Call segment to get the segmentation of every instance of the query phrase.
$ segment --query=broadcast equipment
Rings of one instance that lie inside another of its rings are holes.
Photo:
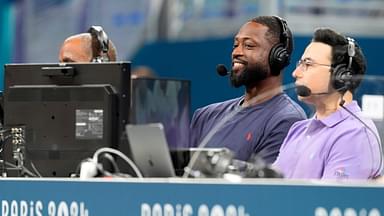
[[[92,156],[93,152],[102,147],[121,148],[125,127],[129,119],[130,97],[130,62],[112,62],[110,63],[30,64],[9,64],[5,66],[4,111],[5,115],[4,120],[5,129],[20,126],[25,128],[25,140],[23,166],[40,174],[45,177],[67,177],[76,172],[77,166],[82,159]],[[4,147],[4,157],[7,163],[16,163],[12,156],[13,144],[8,142]],[[12,172],[8,176],[21,176],[21,172]]]

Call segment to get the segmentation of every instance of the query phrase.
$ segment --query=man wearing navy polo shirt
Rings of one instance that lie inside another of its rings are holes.
[[[383,167],[381,145],[378,133],[373,121],[364,117],[358,104],[353,99],[353,93],[360,83],[366,70],[365,58],[361,49],[352,38],[345,37],[330,29],[320,28],[315,31],[312,41],[307,47],[293,74],[296,79],[297,91],[300,100],[313,105],[317,109],[313,118],[295,123],[290,130],[281,148],[280,153],[274,165],[287,178],[334,179],[371,179],[379,176]]]
[[[234,152],[236,159],[248,160],[254,153],[263,158],[266,162],[271,163],[276,159],[280,147],[290,127],[293,123],[306,117],[302,109],[283,92],[281,87],[282,81],[282,70],[288,65],[293,46],[292,41],[292,35],[285,20],[275,16],[260,16],[246,22],[235,36],[232,54],[232,69],[230,75],[231,82],[234,87],[245,86],[245,94],[241,97],[210,105],[196,110],[191,122],[191,147],[226,147]]]

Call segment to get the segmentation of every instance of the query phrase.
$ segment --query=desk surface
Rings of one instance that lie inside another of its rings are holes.
[[[216,179],[147,179],[143,180],[135,179],[92,179],[88,180],[72,179],[29,179],[5,178],[0,180],[1,212],[3,216],[8,215],[72,215],[111,215],[174,216],[252,216],[256,215],[273,216],[281,216],[285,215],[300,216],[375,216],[384,215],[384,184],[356,182],[339,182],[303,181],[249,179],[239,183],[235,183]]]

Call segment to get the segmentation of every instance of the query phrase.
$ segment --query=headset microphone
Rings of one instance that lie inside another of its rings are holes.
[[[230,74],[230,73],[226,67],[226,66],[222,64],[218,64],[216,67],[216,69],[217,73],[221,76],[226,76]]]
[[[311,91],[308,87],[303,85],[300,85],[296,87],[296,91],[297,95],[301,96],[302,97],[306,97],[311,95]]]
[[[329,92],[313,93],[312,93],[311,89],[306,86],[302,85],[298,85],[297,87],[296,85],[296,91],[297,95],[301,96],[302,97],[307,97],[311,95],[323,95],[331,93]]]

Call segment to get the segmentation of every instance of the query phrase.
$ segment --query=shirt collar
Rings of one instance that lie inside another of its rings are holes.
[[[256,107],[262,107],[266,105],[271,103],[271,101],[273,101],[277,98],[279,98],[277,97],[281,95],[284,93],[279,93],[275,95],[271,98],[267,100],[260,103],[259,103],[245,107],[244,108],[244,109],[248,109]],[[245,99],[245,95],[242,96],[238,98],[237,106],[238,106],[242,107],[241,106],[243,103]]]
[[[348,117],[349,117],[352,115],[349,113],[341,107],[336,111],[329,116],[323,119],[319,120],[321,122],[326,126],[328,127],[332,127],[334,126]],[[356,101],[352,101],[352,102],[346,105],[345,108],[346,108],[353,113],[361,112],[361,110]]]

